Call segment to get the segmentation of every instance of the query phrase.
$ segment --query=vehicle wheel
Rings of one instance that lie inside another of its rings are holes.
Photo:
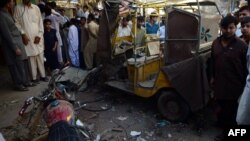
[[[189,106],[185,100],[176,93],[178,92],[172,91],[163,91],[160,96],[159,96],[157,105],[160,112],[167,120],[175,122],[181,122],[186,120],[190,113],[190,109]]]
[[[96,83],[97,85],[101,77],[101,69],[100,69],[95,72],[91,73],[87,81],[87,87],[91,87],[96,86]]]

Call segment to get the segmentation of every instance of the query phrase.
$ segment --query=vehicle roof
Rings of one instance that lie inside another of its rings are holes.
[[[141,3],[141,6],[146,7],[164,7],[168,5],[179,6],[186,6],[184,5],[190,6],[197,5],[197,4],[196,0],[191,1],[189,0],[160,0],[162,1],[158,1],[143,3]],[[207,6],[215,6],[216,4],[217,3],[212,1],[206,0],[200,0],[199,2],[200,6],[206,5]]]
[[[209,1],[200,1],[199,4],[201,6],[205,5],[208,6],[214,6],[217,4],[215,2]],[[181,5],[185,6],[186,5],[190,6],[197,5],[197,2],[190,2],[186,3],[175,4],[172,6],[176,6],[180,5],[181,7]]]

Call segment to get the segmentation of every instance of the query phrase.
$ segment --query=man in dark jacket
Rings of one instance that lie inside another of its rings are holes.
[[[27,57],[24,46],[22,42],[22,39],[20,31],[17,28],[12,17],[12,12],[14,4],[13,0],[1,0],[0,3],[0,37],[2,40],[2,46],[5,57],[6,62],[8,65],[10,73],[15,85],[15,89],[19,91],[26,91],[28,90],[27,86],[33,86],[33,84],[29,82],[28,77],[26,74],[26,69],[27,71],[24,60],[28,58]]]
[[[222,131],[235,125],[236,125],[236,114],[238,105],[237,101],[239,97],[242,93],[245,85],[247,72],[246,61],[247,44],[242,40],[235,36],[236,26],[238,22],[236,18],[232,16],[227,16],[222,19],[220,24],[222,33],[222,35],[215,40],[212,45],[212,79],[211,84],[213,85],[215,98],[217,101],[221,109],[218,115],[218,124],[222,126]]]

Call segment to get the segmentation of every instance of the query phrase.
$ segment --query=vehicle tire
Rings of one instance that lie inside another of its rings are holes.
[[[97,67],[97,71],[94,72],[90,74],[88,79],[87,82],[87,89],[89,87],[93,87],[97,85],[100,80],[101,76],[101,70],[102,72],[101,68],[98,69]]]
[[[160,95],[157,102],[158,108],[161,114],[168,120],[174,122],[181,122],[185,121],[188,117],[190,113],[190,108],[187,102],[180,96],[179,96],[177,92],[173,91],[162,91]]]

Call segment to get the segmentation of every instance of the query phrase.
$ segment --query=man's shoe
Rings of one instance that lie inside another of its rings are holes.
[[[32,80],[32,83],[37,84],[35,85],[39,84],[39,80],[35,79],[37,80]]]
[[[32,87],[36,86],[36,84],[31,82],[24,84],[25,87]]]
[[[17,87],[16,85],[14,89],[18,91],[26,91],[30,90],[26,87],[22,85],[17,85]]]
[[[46,77],[41,77],[40,80],[46,82],[48,82],[50,80]]]

